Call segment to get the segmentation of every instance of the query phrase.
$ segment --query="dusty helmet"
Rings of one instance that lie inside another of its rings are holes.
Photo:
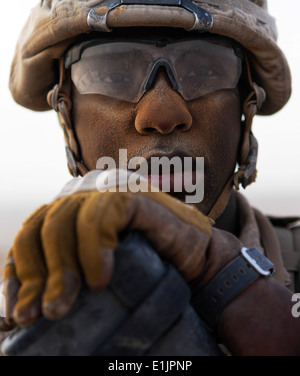
[[[282,52],[276,43],[277,32],[274,18],[269,15],[266,0],[209,0],[205,1],[173,0],[140,1],[124,0],[43,0],[32,11],[18,42],[14,59],[12,64],[10,80],[10,90],[17,103],[33,110],[42,111],[50,109],[47,99],[47,94],[58,80],[57,72],[54,68],[56,61],[63,56],[68,47],[78,36],[95,30],[105,33],[116,27],[125,27],[142,26],[183,28],[187,30],[197,30],[227,36],[237,41],[248,51],[249,59],[254,79],[266,91],[266,99],[258,113],[266,115],[275,113],[285,105],[291,95],[291,82],[290,71],[286,60]]]

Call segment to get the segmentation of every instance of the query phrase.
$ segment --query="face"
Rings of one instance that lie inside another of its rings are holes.
[[[191,101],[185,101],[179,93],[174,90],[165,71],[160,69],[151,88],[144,94],[137,104],[132,103],[96,94],[80,94],[73,85],[73,121],[80,146],[83,161],[90,170],[95,169],[99,157],[112,157],[118,165],[119,157],[119,149],[127,149],[127,158],[140,157],[148,158],[153,155],[204,157],[205,174],[204,179],[204,200],[196,206],[204,213],[207,213],[217,198],[230,177],[233,173],[236,163],[241,132],[240,122],[241,118],[240,99],[237,89],[220,90]]]

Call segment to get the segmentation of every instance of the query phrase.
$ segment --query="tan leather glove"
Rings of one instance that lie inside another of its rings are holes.
[[[152,243],[159,255],[173,263],[187,282],[191,282],[202,273],[201,283],[197,283],[197,287],[209,280],[215,273],[237,254],[240,248],[239,241],[229,234],[212,229],[209,219],[195,209],[161,192],[134,193],[109,192],[101,193],[95,190],[68,195],[40,208],[27,219],[17,236],[10,252],[4,274],[7,305],[6,317],[9,323],[14,321],[20,326],[28,326],[43,313],[48,319],[57,319],[66,314],[76,299],[81,287],[82,275],[88,285],[92,290],[100,290],[106,287],[110,280],[113,269],[113,250],[117,247],[119,233],[125,230],[140,230]],[[233,237],[233,243],[228,245],[228,238]]]

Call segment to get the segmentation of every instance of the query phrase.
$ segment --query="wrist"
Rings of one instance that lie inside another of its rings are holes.
[[[291,300],[292,292],[281,284],[274,278],[259,278],[245,289],[238,297],[230,302],[223,311],[220,317],[218,325],[218,336],[223,344],[226,346],[232,355],[254,356],[299,355],[300,343],[299,337],[300,329],[300,322],[294,319],[291,313],[292,305],[293,304]]]
[[[220,317],[223,311],[230,302],[235,299],[250,285],[256,281],[259,277],[268,277],[273,275],[275,271],[274,265],[256,248],[249,249],[245,248],[242,248],[239,256],[229,263],[220,271],[217,274],[201,291],[192,297],[192,304],[198,313],[212,330],[216,329]]]

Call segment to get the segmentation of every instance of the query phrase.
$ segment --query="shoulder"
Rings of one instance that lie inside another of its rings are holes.
[[[268,217],[275,231],[277,237],[280,244],[282,256],[285,267],[289,273],[291,281],[290,289],[296,292],[300,292],[300,217]]]

